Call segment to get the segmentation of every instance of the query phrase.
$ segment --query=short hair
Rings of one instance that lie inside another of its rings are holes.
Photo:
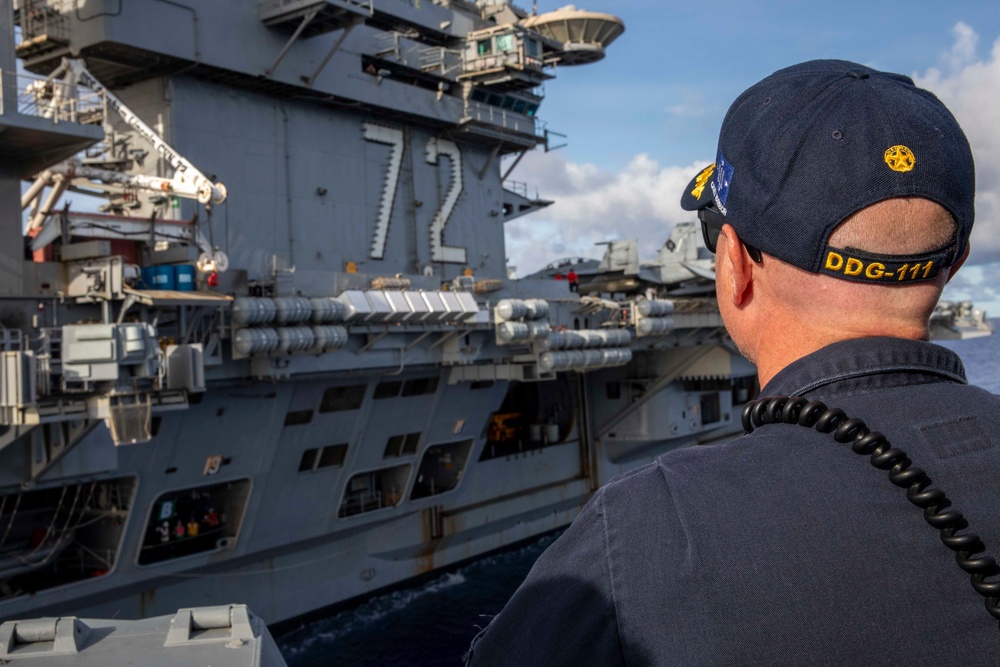
[[[830,235],[829,244],[837,247],[857,249],[873,253],[895,255],[908,255],[924,253],[944,248],[954,240],[957,224],[951,213],[941,205],[923,197],[902,197],[888,199],[866,207],[854,213],[839,224]]]

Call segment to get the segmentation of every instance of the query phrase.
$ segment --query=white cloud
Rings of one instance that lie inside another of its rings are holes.
[[[703,115],[706,109],[703,95],[699,93],[687,91],[681,91],[681,102],[677,104],[667,107],[666,111],[671,115],[683,117],[695,117]]]
[[[972,28],[963,22],[959,22],[952,29],[955,41],[950,50],[942,56],[942,64],[953,71],[958,70],[974,62],[979,36]]]
[[[566,256],[601,257],[603,249],[594,247],[594,243],[615,239],[639,239],[640,256],[651,259],[656,249],[665,242],[674,223],[694,218],[679,207],[680,194],[693,176],[712,160],[681,167],[662,167],[645,153],[636,155],[620,174],[602,171],[593,164],[578,164],[567,161],[563,152],[546,153],[529,153],[521,163],[514,178],[538,185],[541,197],[555,199],[556,203],[546,210],[507,224],[507,248],[511,263],[519,267],[518,275],[525,275],[560,257]]]
[[[932,68],[922,75],[916,74],[914,78],[917,84],[934,92],[952,111],[968,136],[976,161],[977,183],[976,210],[976,224],[972,237],[973,253],[969,262],[976,263],[1000,261],[1000,122],[1000,52],[1000,38],[995,41],[987,58],[978,61],[975,56],[975,47],[979,36],[962,22],[954,27],[955,42],[951,50],[942,56],[943,68]]]

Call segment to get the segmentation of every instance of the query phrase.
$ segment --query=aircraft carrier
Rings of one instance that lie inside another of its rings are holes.
[[[499,0],[3,0],[0,4],[0,208],[0,568],[0,619],[60,616],[146,618],[188,607],[240,603],[271,624],[385,588],[566,525],[601,483],[670,449],[716,441],[738,432],[738,405],[755,395],[755,371],[733,348],[722,327],[711,289],[711,261],[693,224],[677,225],[655,264],[640,264],[634,244],[616,243],[573,283],[548,274],[517,280],[508,276],[503,225],[549,205],[509,178],[523,155],[559,142],[538,116],[546,83],[560,67],[595,63],[625,27],[616,16],[568,7],[543,14]]]

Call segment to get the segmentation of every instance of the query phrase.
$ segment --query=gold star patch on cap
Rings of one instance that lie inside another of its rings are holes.
[[[901,145],[897,145],[891,147],[885,151],[884,158],[887,165],[893,170],[899,172],[909,172],[915,167],[915,157],[912,151],[908,147]]]

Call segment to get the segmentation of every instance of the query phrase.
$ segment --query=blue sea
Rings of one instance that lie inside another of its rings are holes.
[[[305,625],[276,638],[280,649],[290,667],[326,667],[330,665],[349,665],[353,667],[440,667],[462,665],[462,658],[479,627],[488,624],[489,617],[498,613],[527,574],[535,560],[557,536],[550,534],[527,545],[484,558],[419,586],[394,592],[365,601],[360,606]]]
[[[498,613],[530,569],[535,560],[556,537],[549,535],[525,546],[485,558],[421,585],[370,599],[356,607],[305,625],[276,638],[289,667],[316,667],[339,664],[355,667],[442,667],[462,665],[462,657],[479,627],[488,623],[488,616]],[[1000,336],[994,336],[961,341],[945,341],[941,344],[960,353],[970,382],[1000,394]]]

